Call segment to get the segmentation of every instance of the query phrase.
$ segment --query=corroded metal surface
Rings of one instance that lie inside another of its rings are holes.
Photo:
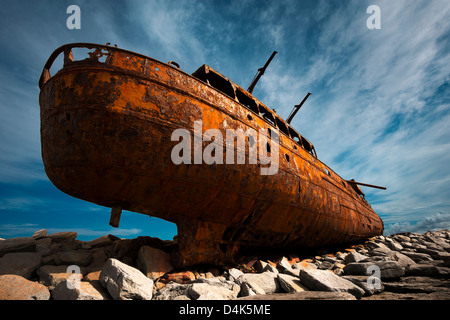
[[[40,81],[41,133],[42,155],[46,173],[54,185],[69,195],[107,207],[120,208],[161,218],[176,223],[178,228],[179,251],[174,255],[174,262],[179,266],[199,263],[222,263],[233,258],[241,247],[310,247],[354,241],[381,234],[384,223],[355,189],[319,160],[311,143],[299,134],[275,113],[240,87],[224,77],[230,87],[218,90],[206,77],[209,73],[222,76],[206,65],[190,76],[178,68],[138,54],[113,47],[90,44],[70,44],[57,49],[46,64]],[[225,135],[225,129],[277,129],[279,133],[279,169],[276,175],[260,175],[260,164],[174,164],[171,159],[171,150],[178,142],[170,140],[174,129],[184,128],[194,133],[194,120],[203,122],[202,131],[212,128],[218,129]],[[49,70],[53,62],[59,54],[64,55],[64,67],[51,77]],[[75,53],[80,48],[87,48],[87,58],[78,61]]]

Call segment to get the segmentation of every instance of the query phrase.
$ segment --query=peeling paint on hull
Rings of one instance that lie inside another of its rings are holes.
[[[279,130],[279,170],[276,175],[260,175],[260,164],[174,164],[171,159],[171,150],[179,142],[171,141],[172,131],[182,128],[194,133],[194,121],[203,121],[202,130],[218,129],[225,135],[225,129],[277,129],[258,112],[244,105],[238,95],[231,97],[209,84],[172,66],[142,55],[112,47],[90,44],[70,44],[57,49],[46,64],[40,82],[41,133],[42,155],[47,175],[54,185],[69,195],[107,207],[119,206],[123,209],[161,218],[177,224],[179,249],[173,256],[174,263],[179,266],[201,263],[222,263],[234,259],[240,247],[311,247],[355,241],[382,234],[384,224],[367,202],[350,185],[324,164],[305,146]],[[49,72],[53,59],[64,52],[64,67],[52,77]],[[231,81],[231,88],[255,102],[261,111],[269,112],[267,107]],[[71,53],[78,48],[88,48],[89,58],[77,61]],[[284,124],[277,118],[278,130]]]

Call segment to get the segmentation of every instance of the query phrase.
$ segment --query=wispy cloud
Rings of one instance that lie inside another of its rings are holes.
[[[37,224],[24,223],[22,224],[4,224],[0,225],[0,234],[4,237],[10,238],[11,237],[16,237],[17,235],[21,235],[27,234],[30,236],[36,231],[40,229],[38,227],[37,229]]]
[[[76,232],[80,236],[101,236],[109,234],[113,234],[117,236],[131,236],[136,235],[142,232],[142,230],[140,229],[135,228],[125,229],[115,229],[111,228],[100,230],[96,230],[84,228],[72,228],[74,229],[66,228],[50,228],[46,230],[48,231],[48,233],[64,232],[68,231],[69,232]]]
[[[416,221],[422,216],[450,209],[450,173],[447,169],[450,160],[449,103],[435,100],[437,89],[450,80],[450,46],[441,39],[450,33],[450,3],[443,1],[394,1],[380,1],[382,20],[382,30],[369,30],[366,26],[365,6],[360,2],[346,2],[327,13],[310,45],[315,48],[316,55],[307,59],[308,64],[296,65],[290,68],[279,63],[278,68],[272,68],[262,80],[261,85],[267,93],[263,99],[268,105],[277,106],[277,112],[286,116],[291,108],[310,90],[313,94],[292,124],[315,144],[320,159],[337,171],[341,176],[387,186],[388,191],[376,191],[365,189],[370,198],[376,199],[374,208],[385,217],[387,223],[397,220]]]
[[[450,229],[450,213],[439,212],[433,215],[425,217],[424,219],[417,222],[418,223],[404,222],[397,222],[388,226],[384,233],[385,235],[389,235],[397,233],[405,232],[409,232],[424,233],[428,231],[432,231],[446,229]]]
[[[30,208],[34,206],[43,204],[43,203],[42,199],[31,197],[11,197],[13,198],[8,198],[0,199],[0,210],[21,210],[25,209],[29,210]]]
[[[108,228],[99,230],[86,228],[57,228],[53,227],[47,229],[48,234],[60,232],[76,232],[78,236],[85,237],[99,237],[104,235],[111,234],[118,236],[134,236],[139,234],[143,231],[141,229],[133,228],[120,228],[116,229],[112,228]],[[6,237],[31,236],[35,232],[42,229],[45,229],[37,224],[26,223],[24,224],[4,224],[0,225],[0,234]]]
[[[142,43],[138,45],[143,52],[148,53],[154,52],[156,56],[166,62],[167,59],[182,61],[190,65],[193,59],[202,60],[204,44],[199,36],[194,33],[194,29],[197,25],[196,17],[200,17],[204,7],[204,2],[196,2],[194,6],[191,1],[179,1],[175,2],[162,1],[141,2],[131,1],[128,5],[128,10],[127,14],[130,20],[140,27],[143,32],[141,36]]]
[[[0,67],[0,116],[3,120],[0,130],[0,182],[18,185],[46,179],[40,154],[38,93],[37,82],[45,60],[57,46],[71,42],[117,43],[120,47],[145,54],[163,61],[174,60],[180,63],[184,71],[192,72],[204,62],[245,87],[273,50],[279,52],[254,91],[256,97],[284,117],[310,91],[312,95],[294,120],[292,125],[314,143],[320,159],[343,177],[388,186],[388,191],[364,190],[376,211],[381,214],[386,224],[405,222],[412,226],[415,222],[438,213],[450,212],[450,128],[450,3],[446,0],[417,0],[375,1],[381,8],[381,30],[369,30],[366,26],[366,8],[374,1],[277,1],[237,0],[229,2],[201,1],[137,1],[97,2],[79,0],[82,11],[82,30],[70,32],[65,26],[67,2],[47,1],[8,2],[0,13],[2,52]],[[15,195],[11,193],[0,195],[0,210],[34,208],[35,201],[45,201],[45,210],[57,211],[67,198],[43,198],[23,193]],[[103,233],[109,230],[80,229],[81,233]]]

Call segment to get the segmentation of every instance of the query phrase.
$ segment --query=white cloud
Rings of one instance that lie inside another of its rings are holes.
[[[28,209],[33,206],[40,205],[44,203],[41,199],[27,196],[28,197],[16,197],[0,199],[0,210],[19,210]]]
[[[446,229],[450,229],[450,213],[441,212],[428,216],[422,220],[418,221],[417,223],[413,224],[409,222],[397,222],[388,226],[385,230],[384,235],[390,235],[405,232],[409,232],[424,233],[428,231],[433,231]]]
[[[134,22],[141,26],[144,31],[143,37],[144,41],[140,46],[147,46],[143,52],[147,52],[151,51],[153,47],[157,47],[157,52],[164,53],[164,60],[186,61],[190,65],[193,59],[197,60],[204,56],[203,51],[203,44],[200,38],[198,39],[192,28],[196,25],[195,20],[203,10],[203,2],[196,2],[194,6],[191,1],[179,1],[175,2],[159,1],[154,1],[150,2],[131,2],[128,6],[130,10],[128,14]]]

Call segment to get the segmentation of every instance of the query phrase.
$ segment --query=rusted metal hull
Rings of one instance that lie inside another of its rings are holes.
[[[175,67],[135,53],[107,46],[84,44],[71,44],[56,50],[47,63],[40,81],[41,135],[42,155],[46,173],[54,185],[69,195],[107,207],[120,206],[124,209],[161,218],[176,223],[178,228],[179,251],[174,255],[174,263],[179,266],[201,263],[221,263],[233,259],[240,247],[312,247],[354,241],[381,234],[383,230],[383,223],[367,202],[345,181],[305,149],[298,147],[293,139],[280,133],[278,174],[272,175],[260,175],[260,164],[174,164],[171,159],[171,150],[179,142],[171,141],[172,131],[182,128],[194,132],[194,121],[203,121],[202,130],[218,129],[225,135],[225,129],[275,128],[262,117],[216,89]],[[51,78],[48,71],[54,59],[61,52],[65,52],[64,67]],[[86,47],[91,49],[90,58],[73,62],[72,48]]]

